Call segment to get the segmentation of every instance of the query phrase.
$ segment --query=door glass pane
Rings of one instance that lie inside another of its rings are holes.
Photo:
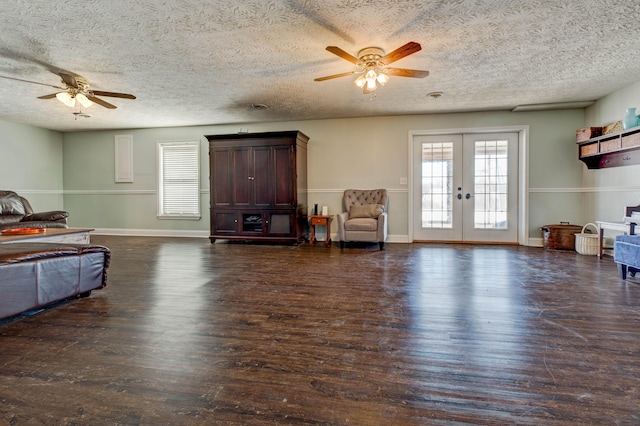
[[[430,143],[424,142],[422,146],[421,154],[422,160],[421,221],[423,228],[452,228],[453,224],[452,216],[453,196],[453,142],[440,142]]]
[[[507,206],[508,196],[507,192],[508,170],[508,140],[488,140],[486,141],[475,141],[474,205],[474,228],[479,229],[486,229],[507,230]]]

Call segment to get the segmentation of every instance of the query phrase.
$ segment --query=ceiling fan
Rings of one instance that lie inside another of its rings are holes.
[[[423,78],[429,75],[429,71],[386,67],[390,64],[421,50],[421,44],[414,42],[409,42],[399,48],[387,54],[381,48],[375,47],[368,47],[359,51],[356,57],[335,46],[328,46],[326,50],[360,67],[357,71],[348,72],[317,78],[313,81],[323,81],[341,77],[359,74],[354,83],[359,87],[363,89],[363,94],[369,94],[377,89],[377,83],[384,86],[389,80],[389,76],[393,76],[419,78]]]
[[[83,107],[88,107],[94,103],[109,109],[116,109],[116,106],[97,97],[102,96],[129,99],[136,99],[135,95],[121,93],[92,90],[89,86],[88,82],[84,77],[61,72],[59,74],[65,87],[53,85],[27,80],[4,76],[0,76],[2,78],[36,84],[60,89],[62,91],[51,94],[40,96],[37,99],[49,99],[56,98],[67,106],[74,107],[77,100]]]

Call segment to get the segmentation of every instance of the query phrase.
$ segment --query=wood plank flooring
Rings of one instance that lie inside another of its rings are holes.
[[[640,283],[619,280],[613,260],[530,247],[421,244],[387,244],[383,252],[371,247],[280,246],[227,243],[210,244],[208,240],[92,236],[92,242],[110,247],[113,253],[108,285],[90,296],[59,305],[38,314],[0,323],[0,424],[23,425],[463,425],[640,425]]]

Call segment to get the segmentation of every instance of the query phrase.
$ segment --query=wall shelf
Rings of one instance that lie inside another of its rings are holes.
[[[615,133],[608,134],[596,137],[583,141],[578,142],[579,159],[585,163],[589,169],[597,169],[611,167],[640,164],[640,126]]]

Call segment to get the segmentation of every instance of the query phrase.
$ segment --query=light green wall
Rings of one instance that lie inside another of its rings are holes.
[[[63,208],[63,138],[61,133],[40,128],[0,120],[0,189],[15,191],[27,198],[35,211],[59,210]]]
[[[587,221],[592,222],[596,220],[613,221],[621,221],[624,215],[624,206],[640,204],[640,165],[633,165],[606,169],[590,170],[583,166],[583,185],[585,192],[585,217]],[[604,126],[622,119],[625,113],[626,108],[635,107],[640,113],[640,81],[615,92],[599,100],[592,106],[586,109],[585,116],[585,126]]]
[[[511,113],[502,111],[490,112],[300,121],[235,125],[204,126],[68,133],[63,136],[65,207],[70,213],[72,225],[114,230],[184,232],[200,231],[203,236],[208,232],[208,160],[206,134],[234,133],[248,127],[250,132],[285,130],[300,130],[310,137],[308,152],[309,204],[328,205],[330,214],[341,211],[341,193],[346,188],[386,188],[390,190],[390,235],[396,240],[406,239],[408,234],[407,213],[408,202],[407,185],[400,185],[400,177],[408,177],[408,148],[410,131],[518,126],[529,126],[529,183],[536,202],[531,203],[529,233],[532,237],[540,237],[539,227],[545,224],[556,223],[576,214],[574,198],[581,184],[582,172],[575,144],[575,130],[584,126],[584,110]],[[178,220],[160,220],[156,218],[156,145],[159,140],[196,140],[201,140],[202,219],[198,221]],[[132,134],[134,143],[134,183],[114,183],[114,136],[118,134]],[[566,197],[557,196],[558,189],[571,193]]]
[[[629,107],[635,107],[640,113],[640,80],[639,82],[623,88],[604,97],[599,100],[593,105],[589,107],[585,110],[585,120],[586,126],[603,126],[622,119],[625,113],[625,109]]]
[[[529,236],[538,239],[540,226],[567,220],[573,223],[583,223],[598,220],[620,220],[624,206],[640,203],[640,165],[590,171],[576,158],[575,129],[587,126],[602,126],[621,119],[627,106],[640,109],[640,82],[606,96],[587,109],[522,113],[500,112],[466,113],[252,124],[65,133],[0,120],[0,188],[15,190],[27,196],[36,210],[66,209],[71,212],[70,225],[117,230],[206,235],[208,228],[208,160],[205,134],[232,133],[248,127],[251,132],[299,129],[311,137],[309,148],[309,204],[328,205],[331,213],[340,211],[340,192],[347,187],[385,187],[390,189],[390,233],[400,238],[407,235],[407,186],[398,184],[400,177],[408,177],[408,131],[497,127],[517,125],[529,125]],[[156,220],[156,141],[161,140],[195,140],[201,140],[202,220]],[[115,134],[132,134],[134,138],[134,184],[114,184],[114,138]]]

